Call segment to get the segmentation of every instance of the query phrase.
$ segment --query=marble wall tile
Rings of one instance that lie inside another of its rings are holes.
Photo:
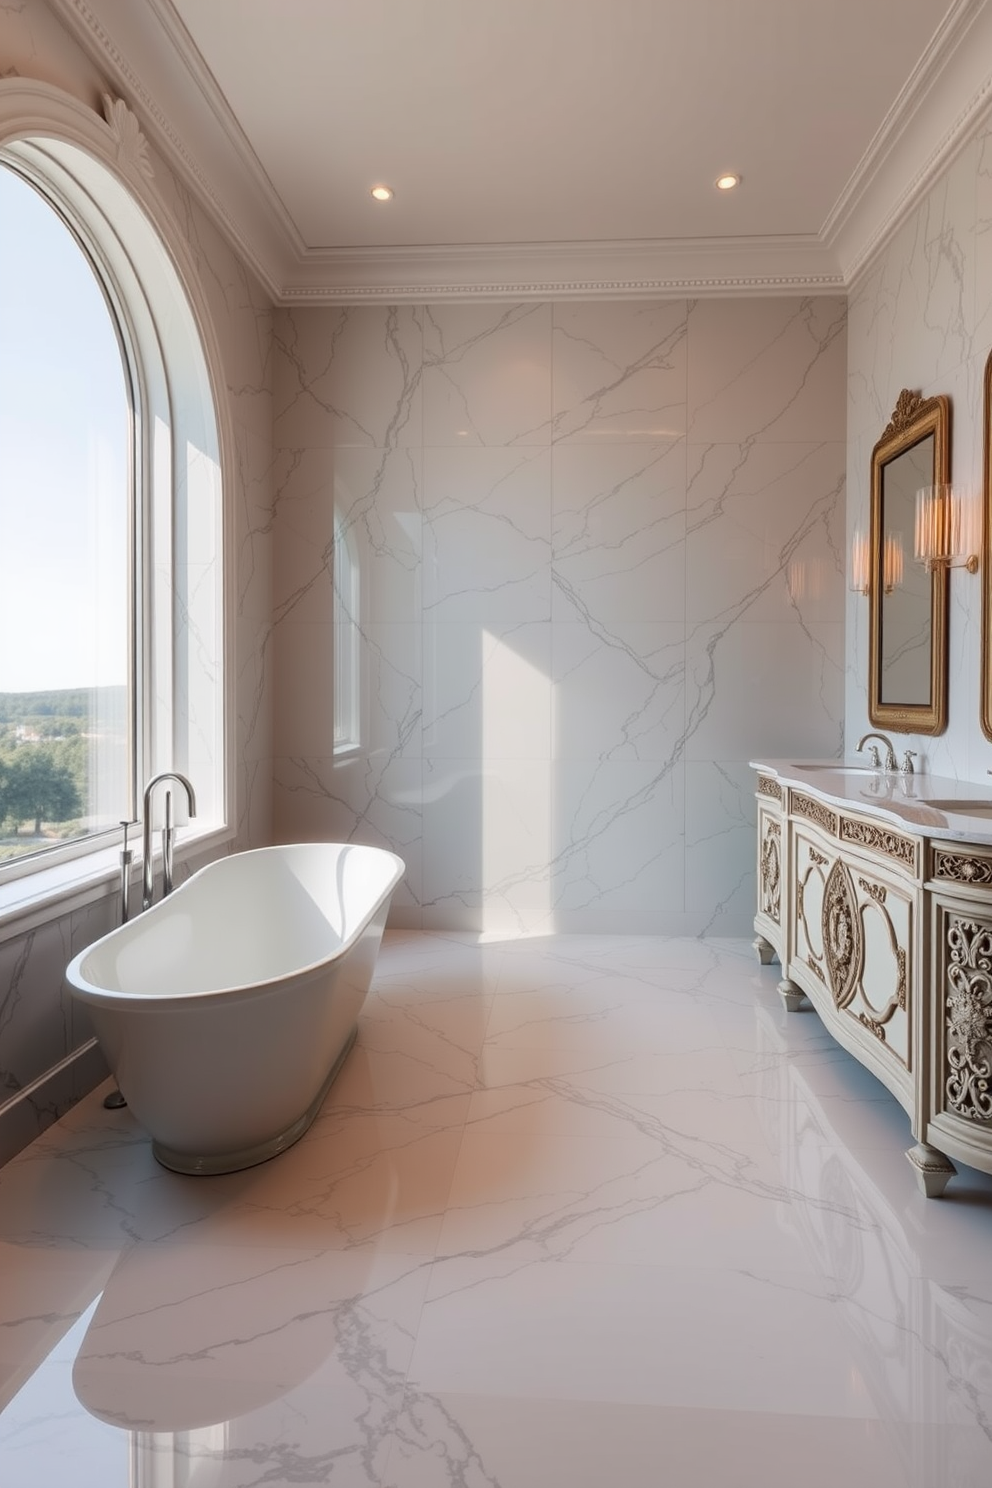
[[[690,623],[722,614],[746,615],[748,622],[769,621],[810,623],[843,619],[844,531],[844,448],[842,443],[808,444],[792,442],[784,444],[763,443],[690,445],[687,502],[686,572],[687,618]]]
[[[555,923],[561,932],[580,931],[594,925],[600,930],[616,932],[628,927],[657,923],[656,916],[685,911],[685,790],[683,766],[671,762],[614,760],[590,761],[563,760],[556,763],[554,791],[553,888]]]
[[[586,624],[556,623],[553,629],[553,757],[557,760],[667,760],[675,744],[685,735],[685,630],[683,624],[611,623],[608,628],[591,620]]]
[[[551,679],[551,625],[547,621],[502,625],[467,622],[424,625],[424,752],[436,759],[546,759],[550,758],[553,690]]]
[[[63,1057],[71,1047],[69,997],[63,983],[63,973],[72,955],[70,918],[64,917],[18,938],[0,944],[0,1102],[8,1100]]]
[[[277,756],[274,765],[274,807],[280,841],[355,841],[389,848],[404,859],[406,872],[392,899],[397,908],[407,908],[421,903],[422,772],[420,760],[393,759],[383,754],[365,756],[360,754],[336,760],[331,757]]]
[[[551,349],[552,313],[549,304],[431,305],[423,310],[423,443],[429,447],[549,445],[551,434]]]
[[[956,156],[893,237],[860,276],[850,301],[848,388],[848,543],[855,526],[869,530],[871,449],[890,418],[901,388],[917,389],[925,397],[945,393],[951,400],[951,477],[956,482],[981,488],[983,453],[983,372],[992,330],[992,277],[981,250],[992,220],[992,191],[988,166],[989,129],[986,122]],[[950,576],[948,728],[941,737],[901,734],[895,742],[917,752],[917,767],[946,776],[985,783],[991,747],[979,726],[981,597],[984,580],[956,570]],[[868,601],[849,594],[847,608],[845,731],[849,750],[868,726]]]
[[[556,447],[553,457],[553,546],[554,618],[560,620],[682,622],[685,602],[686,452],[683,442],[646,444]]]
[[[682,300],[662,303],[571,303],[554,305],[554,438],[556,443],[666,442],[684,436],[686,425],[687,304]]]
[[[550,883],[552,848],[551,803],[552,773],[549,759],[479,757],[463,759],[425,757],[423,768],[423,896],[425,929],[472,929],[509,936],[547,931],[552,924]]]
[[[843,737],[842,696],[844,641],[842,624],[779,625],[768,623],[724,623],[719,619],[694,626],[687,642],[687,758],[705,759],[770,757],[804,759],[839,753]],[[786,680],[777,706],[769,707],[764,679],[772,675]]]
[[[518,935],[558,928],[745,932],[752,915],[753,847],[741,823],[750,819],[749,751],[834,753],[842,716],[843,532],[843,302],[800,301],[427,307],[419,313],[423,331],[423,444],[383,450],[340,445],[336,412],[287,404],[275,427],[281,470],[276,521],[276,628],[279,633],[277,835],[325,832],[390,843],[403,857],[414,840],[424,853],[395,908],[401,923]],[[332,471],[354,501],[357,563],[373,596],[362,616],[361,684],[369,700],[358,758],[330,763],[326,663],[332,525],[327,494]],[[362,357],[336,318],[294,312],[292,386],[346,385],[333,362]],[[686,759],[712,769],[715,814],[693,813],[700,834],[689,905]],[[366,405],[365,427],[382,430],[396,390],[385,386],[379,412]],[[389,311],[368,309],[364,332],[384,345]],[[706,846],[723,832],[726,859],[717,883]],[[685,443],[687,405],[699,436]]]
[[[551,601],[550,562],[550,452],[546,450],[459,449],[426,449],[424,453],[424,540],[423,589],[424,619],[435,621],[509,622],[549,620]]]
[[[275,320],[274,406],[279,445],[297,448],[341,448],[354,445],[382,449],[418,445],[421,441],[421,392],[423,365],[422,313],[412,307],[356,307],[278,311]]]
[[[845,439],[844,375],[846,311],[841,298],[761,300],[757,299],[695,301],[689,314],[688,435],[691,442],[813,442]]]

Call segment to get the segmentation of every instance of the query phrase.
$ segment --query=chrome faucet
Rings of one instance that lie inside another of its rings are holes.
[[[147,910],[152,903],[154,886],[151,843],[151,800],[154,789],[162,782],[173,780],[183,787],[187,795],[189,817],[196,817],[196,801],[193,786],[185,776],[176,772],[163,772],[152,778],[145,787],[143,798],[143,886],[142,909]],[[172,888],[174,831],[171,806],[172,798],[170,790],[166,795],[165,825],[163,829],[163,896],[169,894]]]
[[[859,752],[863,751],[868,740],[875,739],[885,746],[886,752],[884,766],[884,770],[889,773],[895,773],[897,769],[897,761],[891,740],[882,733],[866,733],[858,743],[857,748]],[[869,752],[871,762],[877,769],[882,767],[877,748],[873,744]]]

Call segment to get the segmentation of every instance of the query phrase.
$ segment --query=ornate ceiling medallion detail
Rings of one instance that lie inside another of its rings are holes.
[[[947,938],[949,957],[946,978],[946,1077],[945,1092],[948,1106],[960,1116],[973,1121],[992,1122],[992,957],[992,926],[950,917]]]
[[[147,141],[141,130],[137,118],[124,101],[106,93],[102,95],[104,115],[116,143],[116,155],[118,164],[134,171],[149,181],[153,178],[154,172],[148,152]]]

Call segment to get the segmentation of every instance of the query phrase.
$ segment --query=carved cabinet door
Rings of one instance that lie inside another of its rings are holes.
[[[825,1016],[852,1022],[851,1036],[873,1046],[882,1064],[892,1061],[906,1072],[912,1068],[912,1029],[909,1009],[915,929],[915,892],[892,875],[880,872],[875,864],[846,851],[844,855],[812,831],[796,829],[794,847],[792,953],[805,987],[811,989],[810,972],[815,980],[811,994]]]
[[[992,1145],[992,903],[967,903],[935,894],[933,902],[933,978],[930,1033],[929,1088],[929,1114],[939,1129],[954,1134],[957,1152],[967,1161],[969,1146],[985,1158],[980,1165],[986,1168]]]

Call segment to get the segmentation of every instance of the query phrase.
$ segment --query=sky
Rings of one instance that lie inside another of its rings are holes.
[[[130,403],[120,348],[104,295],[86,256],[52,207],[12,170],[0,163],[0,692],[90,687],[124,683],[127,679],[128,581],[128,483]]]

